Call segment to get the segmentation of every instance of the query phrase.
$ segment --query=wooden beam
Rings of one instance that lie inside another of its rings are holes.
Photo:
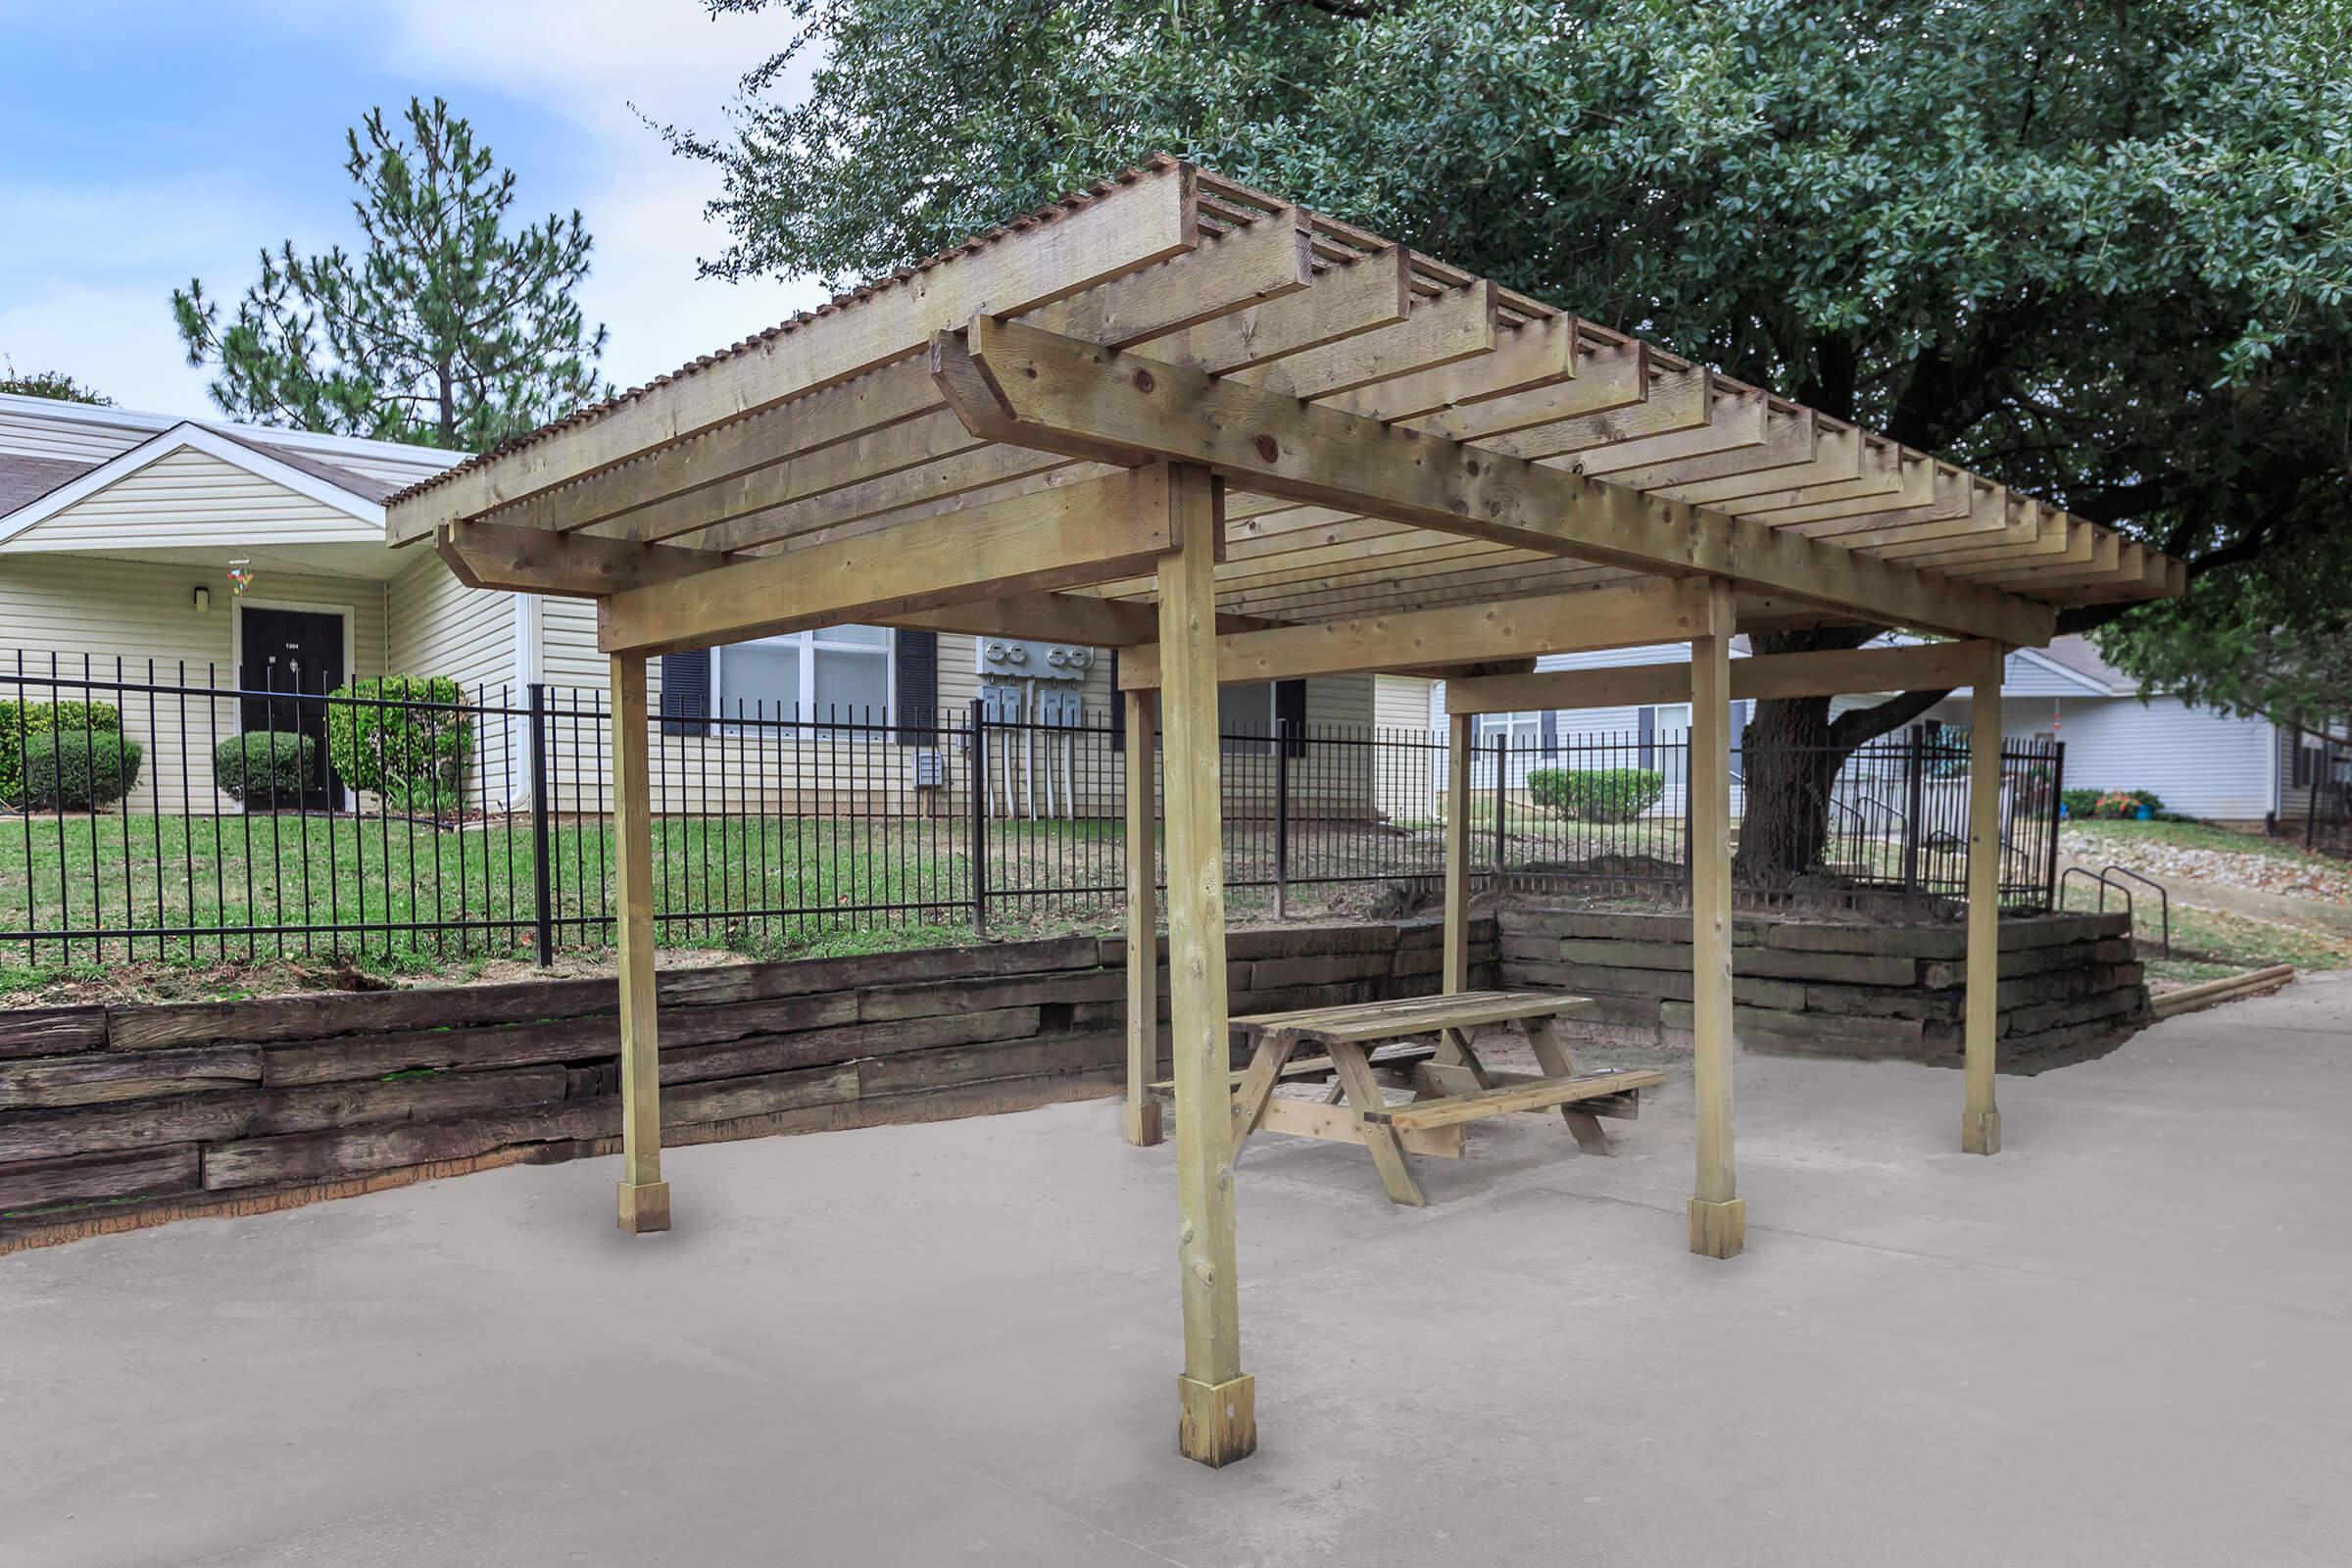
[[[727,559],[714,553],[478,522],[446,523],[435,535],[435,549],[460,581],[472,588],[598,599],[627,589],[683,578],[725,565]]]
[[[1192,249],[1200,242],[1195,170],[1170,162],[1003,240],[978,241],[937,264],[915,269],[855,299],[806,318],[594,416],[551,431],[500,457],[465,469],[387,507],[386,537],[393,544],[429,534],[443,522],[471,516],[610,469],[645,453],[885,366],[921,348],[926,338],[980,312],[1019,315]]]
[[[1712,511],[1657,500],[1576,473],[1412,432],[1198,372],[977,317],[961,331],[934,339],[932,364],[952,403],[973,432],[995,440],[1105,461],[1133,462],[1153,456],[1204,464],[1251,490],[1644,571],[1704,572],[1762,591],[1824,603],[1887,623],[2040,645],[2054,633],[2054,614],[2046,606],[1948,580]]]
[[[1512,600],[1354,619],[1315,622],[1221,636],[1215,640],[1216,678],[1222,682],[1298,678],[1310,675],[1388,670],[1502,658],[1592,650],[1688,638],[1703,620],[1707,596],[1704,579],[1657,579],[1547,597]],[[1119,684],[1125,689],[1149,689],[1161,684],[1160,650],[1153,645],[1122,654]]]
[[[900,614],[882,623],[907,628],[970,634],[979,636],[1027,638],[1073,643],[1100,648],[1122,648],[1156,641],[1158,617],[1149,606],[1111,602],[1080,594],[1037,593],[969,601]]]
[[[1710,587],[1705,634],[1692,639],[1690,671],[1691,713],[1687,773],[1691,862],[1693,1087],[1697,1176],[1688,1217],[1691,1251],[1726,1259],[1743,1250],[1744,1202],[1737,1196],[1733,1127],[1734,1076],[1729,706],[1734,603],[1729,584]]]
[[[1214,635],[1213,554],[1218,525],[1216,483],[1205,468],[1179,466],[1161,478],[1173,553],[1160,563],[1158,610],[1169,679],[1163,700],[1170,996],[1180,1227],[1178,1251],[1185,1351],[1180,1380],[1179,1449],[1186,1457],[1215,1467],[1246,1457],[1255,1447],[1254,1384],[1242,1369],[1238,1314],[1225,937],[1220,822],[1220,760]]]
[[[687,579],[631,590],[602,602],[599,644],[608,651],[668,652],[844,621],[881,621],[968,600],[1030,593],[1125,575],[1169,549],[1164,468],[1154,466],[1061,490],[1020,497],[957,515],[930,518],[842,541],[753,559]]]
[[[1967,875],[1967,921],[1965,976],[1963,1152],[1989,1155],[2001,1150],[2001,1125],[1995,1098],[1998,1029],[1998,926],[2001,837],[1999,832],[2001,747],[2001,692],[2005,652],[1996,645],[1981,645],[1972,692]]]
[[[1154,693],[1131,692],[1125,694],[1124,808],[1125,919],[1126,950],[1125,990],[1127,1071],[1121,1127],[1127,1142],[1138,1147],[1155,1146],[1163,1139],[1159,1102],[1149,1091],[1158,1077],[1156,870]]]
[[[1971,641],[1762,656],[1731,661],[1729,674],[1731,700],[1757,700],[1955,688],[1976,679],[1985,644]],[[1554,671],[1450,682],[1446,695],[1449,714],[1557,710],[1682,703],[1692,700],[1688,666],[1677,662]]]
[[[620,1048],[619,1078],[622,1100],[622,1177],[617,1186],[616,1222],[621,1229],[638,1234],[667,1230],[670,1222],[670,1191],[661,1174],[662,1122],[654,929],[652,912],[651,800],[646,660],[640,654],[616,655],[610,662],[613,799],[615,804],[616,924]]]

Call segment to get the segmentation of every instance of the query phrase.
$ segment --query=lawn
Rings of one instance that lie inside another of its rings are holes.
[[[536,908],[532,830],[526,818],[452,823],[290,814],[219,817],[133,816],[0,818],[0,991],[21,991],[127,962],[198,968],[327,958],[368,974],[455,974],[532,951]],[[652,884],[659,944],[762,957],[965,942],[973,938],[973,828],[968,818],[742,817],[658,819]],[[983,836],[990,936],[1115,927],[1124,878],[1123,825],[1099,818],[991,821]],[[1293,823],[1290,863],[1297,878],[1362,878],[1293,890],[1294,912],[1329,912],[1362,903],[1390,876],[1437,871],[1443,833],[1309,820]],[[549,830],[549,901],[558,948],[594,951],[609,944],[615,857],[608,822],[561,818]],[[1229,909],[1245,921],[1273,911],[1273,824],[1245,819],[1228,824]]]
[[[2352,900],[2352,867],[2307,852],[2298,844],[2195,822],[2080,819],[2067,822],[2061,846],[2073,859],[2091,865],[2119,864],[2157,880],[2173,892],[2171,957],[2159,956],[2160,921],[2149,895],[2135,886],[2135,926],[2152,980],[2184,985],[2283,962],[2314,971],[2352,966],[2352,936],[2318,925],[2203,908],[2180,901],[2200,885],[2337,903]],[[2097,889],[2070,877],[2065,899],[2068,907],[2095,908]]]

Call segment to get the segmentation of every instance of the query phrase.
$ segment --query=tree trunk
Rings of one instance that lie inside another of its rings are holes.
[[[1735,882],[1745,887],[1782,888],[1820,865],[1830,831],[1830,793],[1845,754],[1832,747],[1828,697],[1761,700],[1742,739],[1745,808],[1734,868]]]
[[[1856,749],[1922,714],[1948,692],[1909,692],[1831,717],[1831,699],[1824,697],[1759,700],[1741,742],[1746,803],[1734,864],[1735,882],[1741,887],[1786,888],[1796,878],[1821,869],[1832,829],[1831,795],[1838,771]],[[1859,648],[1877,634],[1874,627],[1833,627],[1751,635],[1751,654],[1766,655]]]

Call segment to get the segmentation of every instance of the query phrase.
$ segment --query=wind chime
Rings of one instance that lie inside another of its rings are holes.
[[[241,599],[255,578],[249,558],[235,558],[228,564],[227,575],[232,584],[234,596]]]

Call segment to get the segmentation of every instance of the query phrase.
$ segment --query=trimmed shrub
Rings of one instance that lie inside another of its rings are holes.
[[[316,743],[306,734],[259,730],[226,738],[214,749],[214,774],[217,787],[236,801],[260,807],[300,807],[315,766]]]
[[[23,788],[26,808],[33,810],[87,810],[112,804],[122,798],[137,781],[144,756],[139,744],[113,731],[55,733],[42,731],[29,735],[24,744]]]
[[[2159,797],[2145,789],[2122,790],[2068,789],[2062,792],[2062,804],[2069,818],[2135,819],[2144,805],[2152,816],[2164,814]]]
[[[465,776],[471,749],[472,716],[464,710],[465,693],[451,678],[392,675],[348,681],[329,696],[359,700],[354,704],[330,703],[327,719],[328,754],[335,772],[347,787],[377,794],[396,810],[432,814],[462,807]],[[403,704],[440,705],[409,708]]]
[[[121,732],[119,710],[113,705],[87,702],[33,703],[0,699],[0,807],[20,807],[26,744],[33,735],[95,732]]]
[[[1664,774],[1657,769],[1632,768],[1578,770],[1549,768],[1531,771],[1527,779],[1530,797],[1539,807],[1570,818],[1597,822],[1622,822],[1635,819],[1657,805],[1665,791]]]

